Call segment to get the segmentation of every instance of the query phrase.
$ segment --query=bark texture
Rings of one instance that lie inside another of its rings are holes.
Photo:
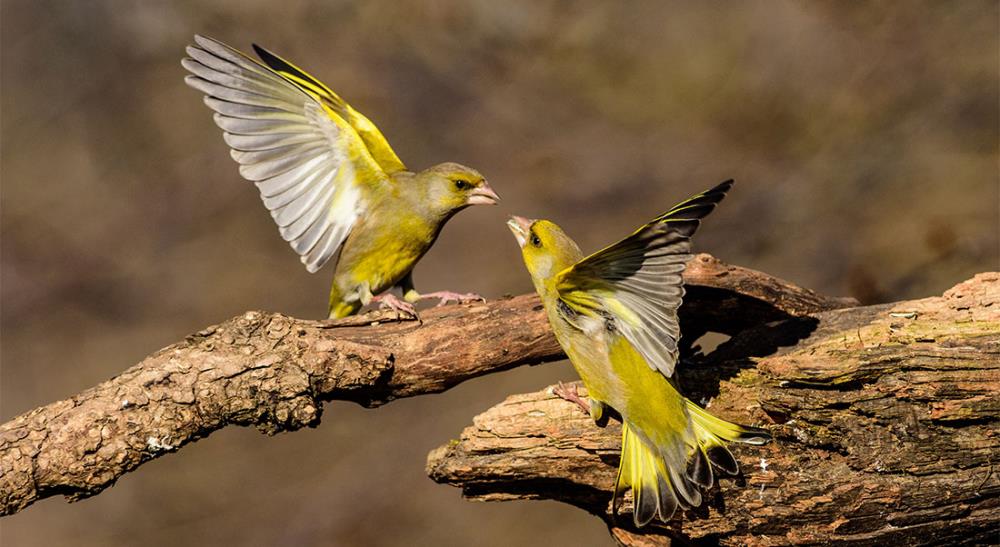
[[[576,505],[604,519],[616,541],[623,545],[666,545],[670,542],[716,545],[983,545],[1000,543],[1000,462],[1000,273],[984,273],[953,288],[940,297],[882,305],[813,313],[758,324],[737,334],[709,355],[690,355],[679,370],[681,386],[691,399],[710,405],[710,411],[735,422],[768,426],[776,441],[763,447],[733,445],[743,473],[716,486],[703,507],[677,515],[667,526],[632,530],[628,504],[616,519],[609,512],[620,447],[620,424],[613,419],[601,428],[573,404],[553,396],[550,390],[511,397],[477,417],[458,440],[429,454],[428,472],[435,481],[461,486],[466,497],[479,500],[553,499]]]
[[[562,352],[552,336],[537,297],[521,296],[487,303],[439,308],[423,312],[420,321],[400,321],[392,312],[379,312],[332,322],[301,320],[273,313],[251,312],[200,331],[156,353],[119,375],[74,397],[35,409],[0,426],[0,514],[12,514],[45,497],[61,494],[72,500],[97,494],[140,465],[230,425],[253,426],[269,435],[319,424],[324,400],[341,399],[373,407],[400,397],[439,392],[470,378],[523,365],[562,359]],[[690,323],[688,338],[714,324],[724,333],[731,321],[728,309],[751,309],[756,321],[778,320],[811,311],[841,307],[851,302],[827,298],[762,273],[724,264],[706,254],[697,256],[688,271],[689,296],[684,312]]]

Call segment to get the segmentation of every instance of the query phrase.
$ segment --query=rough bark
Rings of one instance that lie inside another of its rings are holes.
[[[817,313],[758,325],[737,335],[708,355],[694,355],[680,369],[681,385],[692,399],[710,404],[712,412],[736,422],[763,425],[773,432],[776,441],[765,447],[733,446],[743,473],[716,486],[704,507],[678,515],[666,526],[632,530],[628,507],[615,519],[609,512],[620,446],[620,424],[613,419],[599,428],[578,407],[545,391],[511,397],[477,417],[457,440],[430,453],[427,471],[434,480],[460,486],[467,497],[479,500],[553,499],[576,505],[606,520],[615,540],[623,545],[668,545],[671,538],[682,543],[737,545],[979,545],[1000,543],[1000,462],[1000,396],[1000,273],[986,273],[950,289],[942,297]]]
[[[537,297],[522,296],[488,303],[432,309],[422,313],[420,321],[399,321],[392,312],[379,312],[332,322],[301,320],[273,313],[250,312],[199,332],[152,355],[116,377],[71,398],[30,411],[0,426],[0,514],[12,514],[40,499],[59,494],[73,500],[97,494],[145,462],[174,451],[227,425],[253,426],[268,434],[318,425],[324,400],[347,400],[374,407],[397,398],[439,392],[473,377],[523,365],[562,359],[562,353],[551,334]],[[725,311],[733,306],[753,310],[757,321],[776,320],[812,311],[837,308],[850,302],[827,298],[762,273],[724,264],[707,255],[697,256],[688,271],[689,297],[684,310],[692,329],[714,328],[726,333],[731,320]]]

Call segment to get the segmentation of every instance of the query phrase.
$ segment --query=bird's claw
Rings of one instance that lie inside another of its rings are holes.
[[[487,300],[480,295],[473,293],[460,293],[449,291],[437,291],[420,295],[420,300],[436,298],[440,300],[436,307],[444,306],[452,302],[457,304],[461,304],[479,301],[484,302]]]
[[[589,402],[579,395],[577,384],[571,384],[567,385],[560,382],[552,388],[552,393],[557,396],[563,399],[576,404],[582,409],[589,414],[591,411],[591,407]]]
[[[415,307],[410,303],[403,300],[391,293],[386,293],[372,298],[372,302],[377,302],[379,305],[379,309],[390,309],[400,314],[404,314],[417,319],[417,313]]]

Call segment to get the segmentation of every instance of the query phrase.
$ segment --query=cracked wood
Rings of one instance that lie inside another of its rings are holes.
[[[834,544],[978,545],[995,543],[1000,524],[1000,436],[997,431],[1000,384],[1000,273],[983,273],[935,298],[817,313],[759,325],[732,338],[709,355],[694,355],[678,370],[684,392],[725,419],[769,427],[777,440],[765,447],[733,445],[743,475],[724,481],[707,496],[707,506],[675,517],[668,526],[633,530],[628,515],[613,518],[608,512],[620,449],[620,424],[614,420],[599,428],[576,406],[545,391],[511,397],[477,417],[456,441],[430,453],[427,472],[435,481],[461,486],[464,496],[479,500],[556,499],[582,508],[607,521],[614,540],[623,545],[668,545],[671,539],[686,543],[736,545],[821,545]]]
[[[301,320],[273,313],[250,312],[202,331],[159,351],[114,378],[70,398],[32,410],[0,426],[0,512],[10,515],[45,497],[63,495],[72,500],[95,495],[146,462],[179,449],[228,425],[252,426],[268,434],[318,425],[324,400],[341,399],[373,407],[401,397],[440,392],[470,378],[523,365],[562,359],[563,354],[552,336],[537,297],[531,295],[477,304],[430,309],[422,313],[422,322],[396,320],[392,312],[377,312],[332,322]],[[851,303],[842,299],[830,299],[762,273],[722,263],[707,254],[695,257],[685,276],[690,294],[684,310],[692,329],[734,330],[728,310],[734,306],[752,310],[756,321],[774,320]]]

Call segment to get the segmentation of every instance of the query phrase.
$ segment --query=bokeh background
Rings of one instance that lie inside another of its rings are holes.
[[[330,271],[309,275],[276,232],[252,185],[240,179],[200,94],[184,86],[180,57],[193,32],[210,34],[245,50],[255,40],[312,71],[378,124],[407,164],[418,169],[448,159],[481,169],[505,199],[499,208],[475,208],[457,216],[415,271],[418,288],[478,291],[489,297],[531,290],[515,245],[503,222],[508,213],[556,219],[588,250],[613,241],[679,200],[728,177],[737,178],[737,188],[705,225],[695,244],[729,262],[761,269],[829,294],[854,296],[867,303],[934,295],[978,271],[1000,268],[998,171],[999,35],[998,2],[574,2],[527,0],[505,2],[237,0],[223,2],[2,0],[0,76],[2,211],[2,420],[99,383],[186,334],[253,308],[307,317],[324,316]],[[65,545],[610,545],[603,526],[579,510],[549,502],[475,504],[424,477],[425,454],[458,434],[480,412],[513,392],[532,390],[574,375],[566,363],[511,371],[461,385],[446,394],[399,401],[373,412],[345,403],[328,404],[320,428],[269,438],[233,427],[149,464],[98,497],[72,505],[50,498],[0,523],[4,546]]]

